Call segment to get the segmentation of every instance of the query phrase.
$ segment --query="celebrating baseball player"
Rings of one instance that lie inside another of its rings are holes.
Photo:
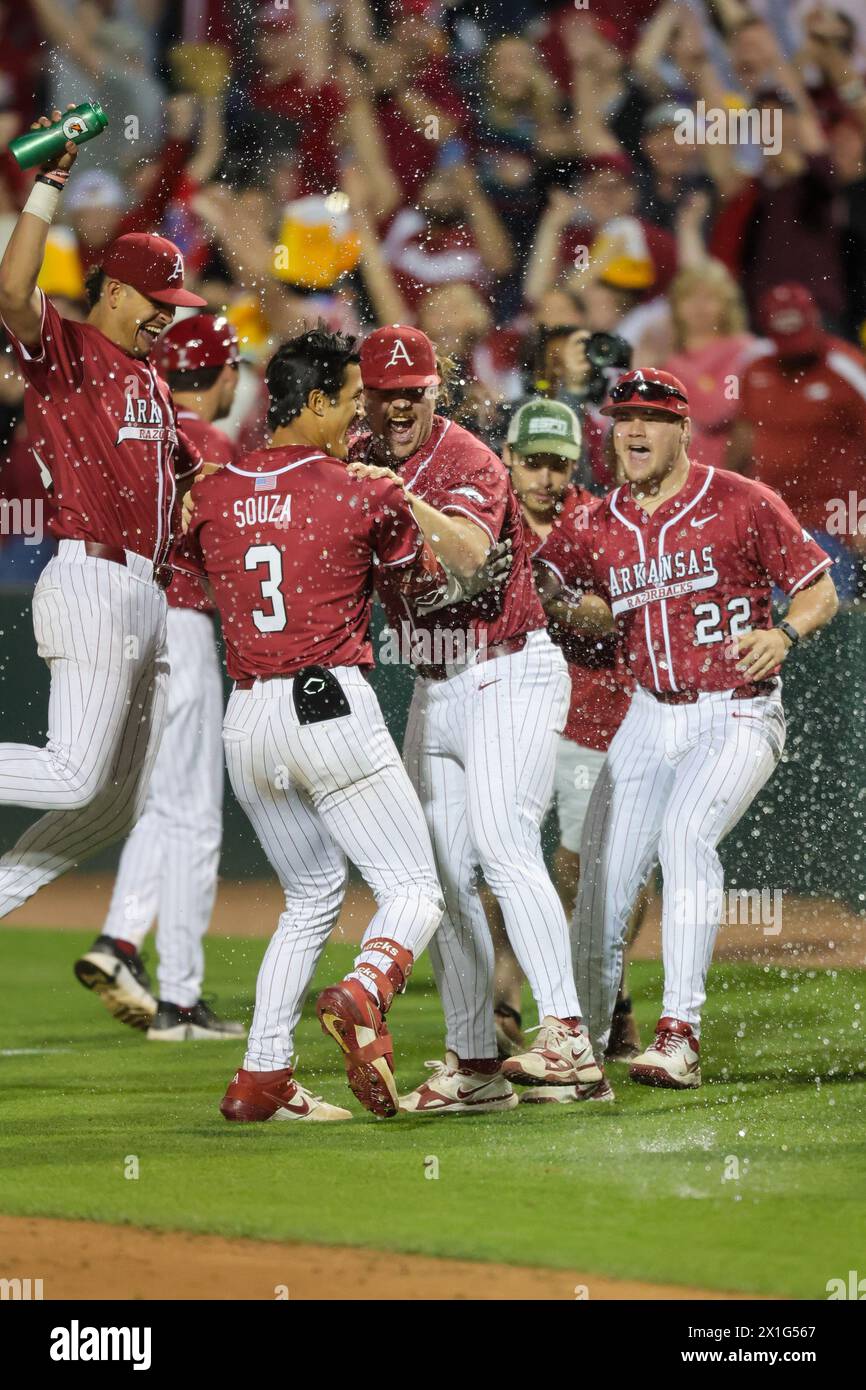
[[[152,1040],[175,1041],[243,1036],[243,1025],[218,1018],[202,997],[204,958],[202,943],[215,901],[222,825],[223,761],[221,731],[223,709],[222,682],[214,635],[214,611],[197,580],[178,570],[168,591],[167,636],[170,667],[167,721],[143,810],[124,847],[102,936],[76,964],[76,973],[88,987],[104,967],[103,957],[119,950],[138,952],[155,918],[157,922],[159,998],[141,999],[139,1009],[122,1015],[123,1021],[149,1024],[147,1036]],[[209,471],[232,461],[236,450],[227,435],[211,422],[229,414],[237,385],[239,357],[237,333],[227,319],[199,313],[172,325],[160,339],[153,354],[154,364],[171,389],[179,424],[197,447]]]
[[[557,743],[554,787],[561,840],[554,857],[554,879],[568,915],[573,911],[579,877],[581,836],[591,793],[605,760],[606,751],[630,704],[631,683],[617,658],[617,644],[613,636],[578,637],[551,624],[550,633],[566,655],[571,683],[571,699],[565,728]],[[533,555],[556,529],[568,534],[586,527],[593,494],[568,481],[581,453],[581,426],[577,415],[566,404],[538,397],[522,403],[510,419],[504,455],[521,508],[526,544]],[[504,1041],[510,1053],[520,1049],[508,1025],[519,1024],[521,975],[506,938],[495,932],[497,978],[496,1011],[501,1052]],[[522,1101],[561,1101],[612,1098],[613,1093],[607,1081],[593,1089],[561,1086],[527,1088]],[[615,1017],[619,1035],[614,1056],[619,1059],[625,1050],[632,1057],[640,1050],[630,1002],[620,990]]]
[[[50,226],[60,204],[77,148],[69,141],[64,153],[43,166],[0,262],[0,308],[26,382],[25,411],[31,445],[56,506],[50,529],[59,541],[58,551],[40,576],[32,601],[37,648],[51,671],[47,746],[0,744],[0,801],[46,811],[0,860],[0,916],[20,905],[41,887],[130,831],[142,807],[165,716],[167,677],[165,584],[176,499],[201,465],[198,451],[179,426],[169,393],[146,358],[179,305],[200,306],[205,302],[183,287],[183,260],[174,244],[156,235],[128,234],[113,241],[86,282],[90,309],[85,323],[64,320],[36,286]],[[143,994],[141,963],[134,949],[103,939],[102,960],[93,967],[92,983],[118,1014],[138,1008]]]
[[[588,529],[569,535],[555,531],[538,554],[543,599],[567,622],[567,592],[586,584],[607,600],[638,687],[614,741],[591,801],[581,849],[582,873],[574,922],[578,984],[587,1006],[591,1039],[604,1047],[620,976],[627,922],[641,886],[658,861],[663,871],[663,1006],[654,1041],[631,1065],[629,1076],[639,1082],[677,1088],[700,1086],[700,1023],[706,980],[721,913],[724,878],[717,847],[746,811],[778,763],[786,736],[779,668],[795,644],[830,621],[838,606],[827,557],[774,491],[729,472],[689,462],[689,403],[681,381],[667,373],[649,369],[627,373],[612,390],[603,411],[613,417],[613,444],[626,482],[593,505]],[[791,597],[785,621],[773,626],[770,594],[775,584]]]
[[[446,569],[465,581],[483,565],[495,541],[510,541],[514,562],[502,587],[430,613],[379,586],[392,628],[410,630],[412,650],[427,648],[427,661],[419,664],[403,754],[428,819],[447,910],[429,949],[447,1022],[446,1059],[431,1064],[433,1076],[400,1101],[402,1109],[425,1114],[511,1109],[518,1101],[510,1082],[595,1086],[603,1079],[580,1023],[564,910],[543,862],[539,829],[552,792],[557,736],[567,717],[570,686],[565,660],[550,639],[535,588],[518,504],[502,462],[468,431],[435,413],[440,378],[433,343],[417,328],[396,326],[378,329],[366,339],[360,356],[370,434],[358,441],[357,475],[376,480],[383,472],[398,480],[427,540]],[[534,1048],[499,1064],[493,1013],[493,947],[475,878],[478,867],[500,904],[508,937],[533,990],[542,1024]]]
[[[200,483],[185,549],[209,582],[223,625],[229,674],[236,680],[222,729],[229,777],[285,892],[286,907],[262,964],[246,1057],[220,1105],[227,1120],[246,1122],[280,1118],[316,1121],[349,1120],[350,1112],[313,1096],[295,1080],[292,1068],[294,1031],[312,975],[342,905],[350,857],[374,892],[378,904],[350,976],[321,994],[316,1008],[323,1028],[343,1052],[349,1085],[364,1106],[381,1117],[397,1113],[393,1047],[385,1016],[439,922],[443,906],[424,816],[364,671],[373,664],[368,632],[372,587],[384,572],[399,577],[400,591],[421,596],[436,590],[441,575],[400,489],[388,481],[361,484],[346,473],[347,433],[360,405],[361,377],[353,340],[317,328],[283,345],[268,365],[270,447],[246,456]]]

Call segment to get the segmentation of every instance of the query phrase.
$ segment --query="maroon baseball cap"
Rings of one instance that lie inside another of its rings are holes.
[[[375,331],[367,337],[361,348],[360,361],[363,385],[368,388],[387,390],[425,387],[440,384],[433,342],[420,330],[410,326],[390,325]]]
[[[820,351],[826,336],[822,326],[819,311],[811,292],[802,284],[792,282],[778,285],[767,291],[759,302],[759,322],[762,330],[774,343],[780,357],[804,357],[816,354]]]
[[[239,363],[240,359],[238,334],[226,317],[203,313],[190,316],[171,325],[158,340],[153,356],[154,365],[162,375],[180,371],[190,371]]]
[[[116,238],[108,247],[102,259],[101,268],[105,275],[129,285],[148,298],[162,304],[186,307],[206,307],[207,301],[184,288],[184,264],[180,249],[171,241],[160,236],[143,233],[129,233]]]
[[[625,411],[636,409],[647,409],[678,418],[686,418],[689,414],[689,406],[686,388],[680,380],[670,373],[655,368],[642,368],[626,372],[610,390],[608,399],[600,411],[603,415],[614,416]]]

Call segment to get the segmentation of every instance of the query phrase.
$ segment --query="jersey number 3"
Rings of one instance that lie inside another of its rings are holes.
[[[708,602],[695,607],[696,630],[695,645],[714,644],[725,640],[726,635],[723,629],[723,615],[719,605],[713,602]],[[735,639],[750,630],[751,614],[751,601],[744,597],[737,597],[730,600],[725,608],[729,618],[728,636]]]
[[[282,577],[282,553],[275,544],[251,546],[246,552],[244,558],[245,571],[253,571],[267,565],[268,575],[260,580],[261,597],[272,606],[269,613],[262,608],[254,609],[252,613],[253,622],[258,630],[263,633],[283,631],[287,623],[286,609],[281,589]]]

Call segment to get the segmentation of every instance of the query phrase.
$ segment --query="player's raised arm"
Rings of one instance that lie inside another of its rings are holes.
[[[62,154],[53,158],[41,167],[26,203],[18,218],[0,264],[0,314],[13,335],[28,348],[39,344],[41,325],[41,299],[36,287],[44,257],[48,231],[55,215],[68,174],[77,156],[77,146],[69,140]],[[62,112],[54,110],[50,119],[44,115],[31,128],[47,127],[60,120]]]

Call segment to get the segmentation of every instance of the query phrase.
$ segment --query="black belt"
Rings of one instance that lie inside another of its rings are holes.
[[[689,690],[666,692],[659,692],[643,687],[644,690],[658,702],[666,704],[689,704],[697,702],[699,695],[717,693],[711,691]],[[753,698],[773,693],[776,689],[777,683],[774,679],[748,683],[740,686],[731,691],[730,698],[735,700]]]
[[[526,645],[527,635],[523,634],[482,648],[470,665],[476,665],[489,660],[521,651]],[[447,679],[456,673],[453,668],[449,671],[445,664],[429,666],[420,665],[413,667],[417,674],[426,679],[437,680]]]
[[[86,540],[83,542],[85,553],[89,558],[105,560],[128,568],[126,552],[123,548]],[[155,566],[153,568],[153,580],[162,589],[167,589],[172,582],[172,571],[169,565]]]

